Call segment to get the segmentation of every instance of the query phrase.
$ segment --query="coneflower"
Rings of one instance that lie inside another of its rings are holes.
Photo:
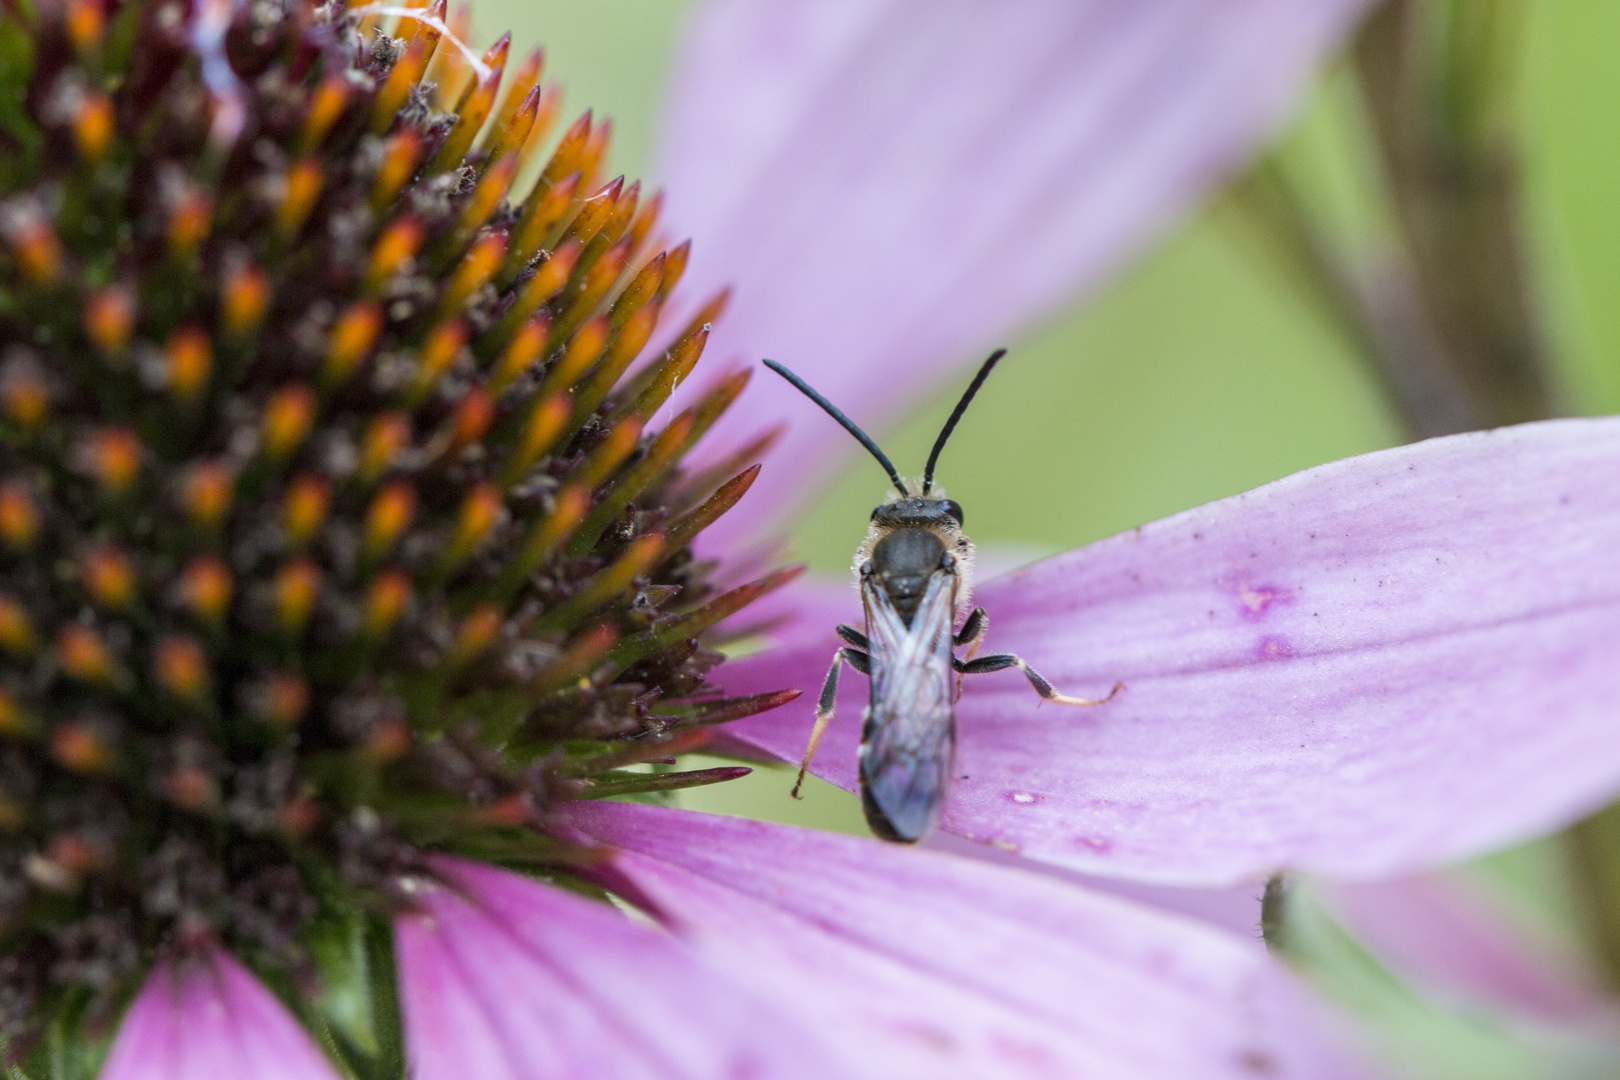
[[[720,655],[701,644],[705,630],[790,574],[718,594],[689,544],[748,488],[748,464],[684,476],[680,459],[738,395],[747,373],[721,379],[692,407],[660,424],[654,418],[700,356],[719,298],[649,350],[689,249],[656,241],[659,199],[601,175],[609,128],[585,114],[542,156],[559,97],[541,86],[538,51],[507,74],[507,37],[479,57],[446,24],[443,0],[423,8],[75,0],[6,0],[0,16],[0,838],[0,1034],[11,1062],[47,1052],[72,1075],[94,1067],[96,1042],[154,964],[189,987],[188,957],[232,952],[291,1002],[315,1000],[317,986],[374,988],[392,977],[388,925],[412,883],[435,876],[427,851],[555,871],[596,857],[546,832],[558,802],[716,782],[746,769],[651,773],[633,768],[700,744],[706,725],[765,709],[794,693],[720,700],[704,681]],[[384,1052],[357,1031],[308,1018],[357,1069]],[[219,958],[218,978],[241,980],[240,969]]]
[[[0,0],[0,593],[0,1013],[7,1055],[31,1077],[532,1080],[543,1077],[1164,1077],[1345,1077],[1345,1053],[1285,971],[1239,935],[1032,871],[1044,857],[1158,882],[1208,883],[1289,865],[1411,854],[1398,829],[1304,830],[1335,792],[1280,722],[1274,753],[1229,733],[1252,721],[1255,684],[1306,703],[1315,651],[1299,566],[1221,577],[1173,522],[985,591],[1000,636],[1080,688],[1104,667],[1131,680],[1132,701],[1102,728],[1066,726],[984,683],[963,700],[964,764],[946,826],[1025,851],[1007,864],[617,800],[736,774],[651,772],[724,722],[784,701],[825,672],[825,618],[780,620],[781,647],[723,669],[731,697],[711,683],[717,623],[789,574],[721,593],[690,546],[749,486],[760,447],[734,435],[683,457],[743,387],[740,373],[678,399],[721,301],[676,299],[688,248],[659,249],[655,207],[602,176],[608,129],[588,118],[547,140],[557,101],[532,60],[502,88],[505,46],[475,55],[443,7],[311,5],[303,0]],[[741,284],[738,341],[870,377],[851,407],[871,414],[994,312],[1028,312],[1062,261],[1024,258],[1029,237],[1093,261],[1250,143],[1278,102],[1273,68],[1294,73],[1341,18],[1282,0],[1188,33],[1172,0],[1051,0],[1007,7],[1018,33],[987,32],[974,5],[882,10],[783,0],[706,25],[740,30],[699,55],[723,95],[685,118],[718,181],[681,199],[711,199],[720,256],[685,277]],[[1184,670],[1186,595],[1200,642],[1236,647],[1227,698],[1165,694]],[[1200,512],[1308,554],[1273,491]],[[1394,722],[1337,745],[1439,792]],[[1099,189],[1145,195],[1027,229],[1028,214],[1057,183],[1082,205]],[[1121,77],[1156,88],[1119,125],[1075,125]],[[966,171],[936,190],[913,183],[917,162],[991,162],[1001,200]],[[849,136],[852,102],[866,121],[928,141],[961,134],[961,154]],[[797,757],[806,719],[784,710],[740,735]],[[1445,446],[1341,467],[1377,482],[1454,453]],[[1234,748],[1244,763],[1301,762],[1284,799],[1218,754]],[[1022,112],[1074,135],[1069,152],[1000,119]],[[1477,440],[1455,452],[1462,476],[1503,474]],[[1609,502],[1562,520],[1548,564]],[[1564,609],[1538,578],[1489,610],[1535,591],[1532,617]],[[1522,742],[1452,765],[1483,777]],[[809,215],[802,187],[832,178],[837,198]],[[1008,144],[1039,148],[1056,176],[1014,162]],[[836,729],[822,758],[836,776],[852,760]],[[766,522],[767,503],[721,527],[741,536]],[[1361,805],[1414,806],[1398,782]],[[745,405],[753,427],[774,420],[768,397]],[[988,228],[973,215],[993,204],[1012,223]],[[1612,760],[1571,736],[1596,774]],[[1046,78],[1062,62],[1102,81]],[[1385,530],[1358,555],[1381,566]],[[1210,726],[1186,710],[1227,702]],[[1057,87],[1063,108],[1024,98]]]

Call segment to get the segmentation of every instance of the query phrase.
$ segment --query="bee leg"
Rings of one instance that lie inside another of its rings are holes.
[[[848,625],[841,624],[837,626],[836,631],[842,639],[857,650],[864,652],[870,652],[870,645],[866,636]]]
[[[962,675],[987,673],[1017,666],[1043,700],[1065,705],[1080,706],[1096,706],[1110,702],[1125,685],[1117,682],[1106,697],[1099,699],[1084,699],[1058,693],[1047,680],[1016,655],[1000,654],[969,660],[953,660],[953,666]]]
[[[791,792],[792,798],[801,799],[800,790],[807,771],[826,728],[835,717],[836,697],[841,665],[847,662],[858,670],[869,674],[869,656],[864,652],[845,647],[836,651],[831,666],[824,682],[815,712],[815,721],[797,777]],[[840,633],[849,628],[840,626]]]
[[[988,616],[982,607],[976,607],[968,616],[961,629],[953,638],[953,646],[958,647],[968,643],[968,651],[964,661],[971,662],[981,646],[988,629]],[[959,667],[955,698],[960,699],[964,675]]]
[[[988,615],[982,607],[975,607],[964,622],[962,628],[953,636],[953,644],[958,647],[971,641],[981,641],[988,628]]]

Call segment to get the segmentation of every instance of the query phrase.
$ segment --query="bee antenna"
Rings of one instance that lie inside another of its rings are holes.
[[[764,359],[763,363],[786,380],[818,405],[860,442],[881,464],[895,486],[905,498],[911,497],[893,464],[873,440],[840,410],[785,366],[771,359]]]
[[[938,437],[927,460],[924,473],[922,493],[925,497],[930,493],[937,461],[947,441],[972,400],[997,363],[1007,353],[1005,347],[994,351],[982,365],[949,417]]]

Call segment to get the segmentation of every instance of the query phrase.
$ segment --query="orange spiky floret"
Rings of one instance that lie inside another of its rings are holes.
[[[537,47],[531,51],[513,72],[506,95],[490,129],[491,135],[498,140],[503,140],[515,117],[531,104],[538,105],[541,79],[544,66],[544,50]],[[527,134],[526,130],[517,140],[520,146]]]
[[[270,297],[271,285],[263,271],[249,263],[241,262],[228,269],[221,298],[221,322],[226,335],[233,338],[243,338],[256,330],[265,316]]]
[[[232,598],[233,584],[228,568],[217,559],[209,556],[198,556],[191,561],[181,573],[178,594],[182,602],[201,623],[217,625],[227,612]]]
[[[316,149],[331,129],[343,110],[348,100],[348,80],[340,73],[335,72],[322,79],[309,96],[309,103],[304,118],[299,140],[299,148],[306,153]]]
[[[422,80],[437,108],[447,112],[456,112],[466,92],[470,91],[472,82],[477,79],[467,54],[470,50],[466,46],[471,18],[470,3],[458,3],[448,14],[444,21],[446,30]]]
[[[455,110],[458,117],[427,168],[430,173],[436,173],[459,165],[491,111],[503,75],[511,36],[506,34],[485,54],[482,61],[486,73],[478,76],[466,97]],[[451,81],[447,77],[441,85],[449,86]]]
[[[38,516],[31,497],[23,484],[16,482],[8,482],[0,486],[0,535],[11,548],[24,549],[31,545],[38,530]]]
[[[0,66],[0,99],[24,103],[0,163],[0,517],[0,879],[28,880],[21,902],[0,888],[0,925],[21,936],[31,967],[0,970],[0,1030],[15,1057],[46,1022],[89,1023],[130,984],[129,962],[203,928],[292,986],[305,975],[315,925],[385,924],[399,872],[421,873],[425,851],[492,852],[566,876],[574,849],[548,836],[552,806],[597,778],[613,792],[669,780],[607,770],[696,747],[703,735],[669,731],[720,657],[701,644],[713,619],[781,581],[779,574],[717,597],[687,546],[753,479],[741,457],[727,474],[682,477],[680,460],[741,386],[732,377],[665,425],[654,417],[697,360],[723,299],[708,304],[661,357],[643,358],[689,249],[652,250],[661,199],[622,179],[602,183],[612,125],[585,112],[542,158],[560,100],[537,51],[507,68],[507,38],[478,57],[464,46],[466,11],[420,0],[345,15],[340,4],[240,5],[223,39],[242,127],[234,134],[185,21],[171,26],[127,0],[64,0],[36,23],[0,20],[0,46],[33,62]],[[108,957],[98,984],[52,973],[61,932],[113,912],[140,945]],[[218,882],[178,910],[149,908],[149,882]],[[357,1075],[379,1074],[364,1048],[341,1044]],[[717,721],[786,700],[762,694],[755,704],[705,712]]]
[[[510,158],[519,168],[522,163],[522,150],[528,144],[530,136],[540,115],[542,92],[540,86],[536,85],[531,87],[511,114],[498,116],[492,125],[495,132],[486,169]]]
[[[554,182],[542,180],[536,183],[534,191],[526,203],[512,240],[507,263],[503,270],[503,277],[513,277],[533,257],[542,250],[542,245],[556,226],[563,221],[574,205],[573,200],[581,178],[576,171]]]
[[[128,290],[119,286],[110,286],[90,294],[84,304],[84,324],[86,337],[104,353],[116,354],[125,347],[133,330],[135,314],[134,299]]]
[[[360,463],[355,479],[360,488],[368,487],[392,465],[397,456],[408,445],[411,435],[409,416],[399,411],[389,411],[373,418],[368,425],[362,444]]]
[[[434,0],[425,13],[429,18],[421,20],[402,19],[411,28],[411,36],[402,53],[388,70],[383,83],[374,96],[370,125],[373,132],[381,134],[394,124],[409,95],[423,75],[439,41],[441,21],[445,12],[445,0]]]
[[[177,330],[170,338],[165,351],[166,373],[169,391],[179,400],[188,402],[194,400],[205,388],[212,364],[212,344],[206,332],[197,325],[186,325]]]
[[[410,578],[400,570],[390,570],[376,575],[368,589],[364,609],[364,632],[366,637],[375,640],[380,640],[392,631],[404,610],[412,591]]]
[[[613,127],[611,118],[607,118],[592,129],[581,150],[578,167],[587,189],[597,185],[600,180],[600,171],[606,160],[607,152],[612,136]]]
[[[373,246],[363,288],[367,294],[374,294],[395,275],[406,269],[418,250],[426,232],[424,225],[413,218],[405,217],[394,220],[384,229]]]
[[[407,128],[391,134],[383,145],[370,194],[370,201],[375,208],[382,210],[389,206],[412,176],[423,146],[423,138],[414,128]]]
[[[367,513],[364,535],[364,557],[377,560],[387,554],[409,526],[415,514],[416,500],[414,489],[405,481],[394,481],[385,486],[372,501]]]

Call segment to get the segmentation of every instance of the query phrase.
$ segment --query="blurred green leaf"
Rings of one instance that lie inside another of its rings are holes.
[[[1582,1080],[1613,1076],[1620,1065],[1620,1050],[1599,1032],[1562,1029],[1460,1003],[1445,1003],[1425,997],[1403,983],[1343,930],[1306,883],[1293,883],[1274,915],[1277,925],[1268,927],[1268,943],[1325,995],[1348,1010],[1366,1040],[1397,1076],[1418,1080]]]

